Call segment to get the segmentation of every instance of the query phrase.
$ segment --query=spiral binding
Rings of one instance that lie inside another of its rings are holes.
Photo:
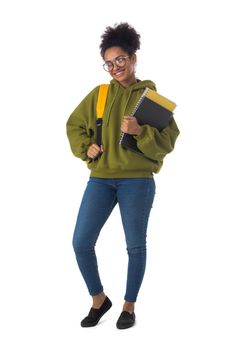
[[[119,144],[121,144],[124,136],[124,132],[121,132],[120,141],[119,139]]]
[[[134,108],[132,112],[132,114],[133,116],[141,104],[144,98],[149,90],[149,88],[145,88],[145,89],[142,95]]]
[[[142,102],[144,98],[149,90],[149,88],[145,88],[145,89],[142,95],[135,106],[131,114],[132,115],[134,115],[137,110]],[[125,133],[123,132],[122,131],[120,139],[119,144],[121,144]]]

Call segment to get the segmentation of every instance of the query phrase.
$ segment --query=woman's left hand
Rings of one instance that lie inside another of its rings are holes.
[[[121,131],[125,133],[127,133],[133,135],[139,135],[141,133],[142,129],[142,128],[138,123],[136,118],[132,116],[124,116],[123,119],[121,126]]]

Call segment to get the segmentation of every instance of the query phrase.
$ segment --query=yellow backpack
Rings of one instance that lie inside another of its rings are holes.
[[[99,88],[97,103],[96,108],[96,128],[97,126],[96,133],[96,144],[100,147],[102,143],[102,130],[103,116],[108,93],[109,85],[107,84],[101,84]],[[86,161],[88,162],[86,163],[90,163],[93,161],[90,159]]]
[[[102,130],[103,116],[108,93],[109,85],[107,84],[101,84],[99,88],[98,98],[96,108],[96,118],[97,134],[97,138],[96,142],[98,146],[101,146],[102,140]]]

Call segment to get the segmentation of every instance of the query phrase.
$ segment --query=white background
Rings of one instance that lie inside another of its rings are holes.
[[[233,349],[232,255],[232,130],[232,15],[229,1],[204,0],[200,1],[147,1],[141,2],[119,1],[25,1],[4,0],[0,6],[1,63],[0,68],[0,104],[1,223],[0,262],[1,270],[0,309],[1,349],[84,349],[152,348],[160,350]],[[115,323],[120,313],[124,295],[127,259],[122,228],[117,207],[102,232],[97,247],[100,271],[105,290],[114,303],[113,307],[98,326],[92,329],[82,329],[78,323],[88,312],[91,301],[78,270],[71,244],[76,215],[89,173],[82,162],[71,154],[65,130],[66,121],[73,110],[89,91],[97,85],[109,81],[108,73],[103,71],[99,51],[100,37],[106,26],[128,20],[141,35],[141,49],[138,53],[137,77],[155,81],[159,92],[177,102],[175,117],[181,132],[174,152],[166,158],[161,172],[155,176],[157,192],[148,230],[148,261],[147,270],[136,308],[137,326],[125,331],[116,330]]]

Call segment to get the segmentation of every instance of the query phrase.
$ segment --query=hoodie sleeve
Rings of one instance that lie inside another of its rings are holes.
[[[75,156],[83,160],[87,160],[87,151],[89,146],[93,143],[93,139],[95,131],[95,109],[97,98],[97,92],[100,87],[96,87],[95,89],[90,92],[71,114],[67,122],[66,127],[67,134],[69,141],[71,149],[74,155]]]
[[[164,157],[174,149],[175,143],[177,138],[180,132],[173,117],[168,126],[160,132],[155,128],[148,125],[143,125],[141,134],[135,137],[137,144],[138,148],[142,151],[145,156],[153,160],[162,161]]]

